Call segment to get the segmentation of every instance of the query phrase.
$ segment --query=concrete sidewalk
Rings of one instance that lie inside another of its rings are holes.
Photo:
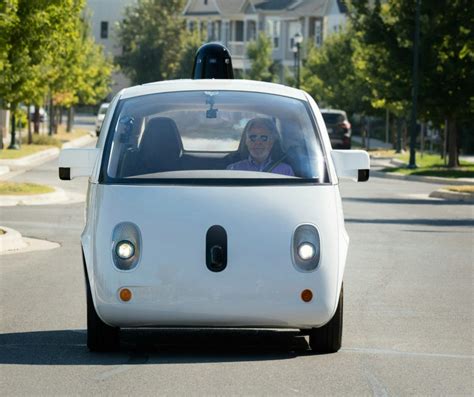
[[[14,176],[18,175],[19,171],[24,172],[50,161],[59,156],[60,148],[50,148],[31,155],[16,159],[0,159],[0,180],[4,180],[12,178]],[[96,141],[96,138],[89,135],[84,135],[84,136],[66,143],[61,148],[74,148],[86,146]]]
[[[68,192],[56,187],[54,192],[45,194],[29,195],[9,195],[0,196],[0,207],[23,205],[39,205],[62,204],[80,202],[84,199],[83,195]],[[18,231],[0,225],[0,229],[4,232],[0,236],[0,255],[19,253],[32,251],[53,249],[59,247],[59,244],[41,240],[29,238],[24,238]],[[7,180],[36,167],[41,165],[58,157],[60,150],[57,148],[51,148],[35,154],[18,159],[10,160],[0,160],[0,180]],[[63,145],[63,148],[71,148],[87,146],[95,142],[96,138],[89,135],[86,135]]]
[[[365,138],[365,143],[368,149],[393,149],[393,145],[390,142],[388,143],[385,142],[375,138],[371,138],[369,139]],[[364,139],[360,136],[352,135],[351,138],[353,141],[359,143],[357,144],[362,144]]]

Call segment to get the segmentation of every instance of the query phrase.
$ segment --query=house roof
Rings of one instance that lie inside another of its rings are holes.
[[[207,5],[198,0],[189,0],[184,11],[184,15],[214,15],[219,14],[223,16],[240,14],[244,13],[247,7],[252,5],[256,12],[264,12],[277,13],[282,12],[300,16],[323,16],[327,15],[331,8],[332,4],[336,3],[341,14],[348,11],[345,5],[345,0],[209,0]]]
[[[300,2],[300,0],[254,0],[253,2],[255,9],[263,11],[281,11],[285,10],[293,5]]]
[[[217,6],[221,12],[225,15],[242,13],[243,11],[242,9],[247,0],[214,0]]]
[[[331,6],[332,0],[302,0],[291,9],[299,15],[323,16],[327,14]]]

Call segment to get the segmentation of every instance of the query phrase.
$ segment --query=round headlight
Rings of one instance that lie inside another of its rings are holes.
[[[124,260],[129,259],[133,256],[135,252],[135,248],[133,244],[129,241],[125,240],[118,242],[116,246],[116,253],[119,258]]]
[[[297,249],[298,255],[301,259],[306,261],[312,259],[315,255],[316,250],[312,243],[305,242],[301,244],[300,244]]]

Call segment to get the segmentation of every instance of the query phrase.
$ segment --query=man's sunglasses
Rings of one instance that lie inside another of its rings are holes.
[[[269,141],[270,137],[269,135],[262,135],[250,134],[252,135],[248,135],[248,139],[249,137],[250,141],[255,142],[258,140],[261,142],[265,142]]]

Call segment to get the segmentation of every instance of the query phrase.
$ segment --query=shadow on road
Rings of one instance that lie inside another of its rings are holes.
[[[346,201],[379,204],[395,204],[418,205],[433,205],[437,206],[450,205],[448,206],[457,205],[473,205],[470,203],[460,201],[439,199],[433,199],[429,198],[425,199],[417,199],[395,198],[376,198],[354,197],[344,197],[342,202]]]
[[[137,329],[135,330],[121,330],[121,350],[113,353],[90,353],[86,347],[86,330],[44,331],[0,334],[0,364],[37,365],[106,365],[172,364],[195,363],[233,362],[280,360],[292,359],[298,356],[311,354],[306,339],[297,331],[249,330],[170,329]]]
[[[474,220],[466,219],[419,219],[415,218],[411,219],[363,219],[349,218],[344,220],[347,223],[375,224],[382,224],[405,225],[420,225],[427,226],[450,227],[474,227]]]

